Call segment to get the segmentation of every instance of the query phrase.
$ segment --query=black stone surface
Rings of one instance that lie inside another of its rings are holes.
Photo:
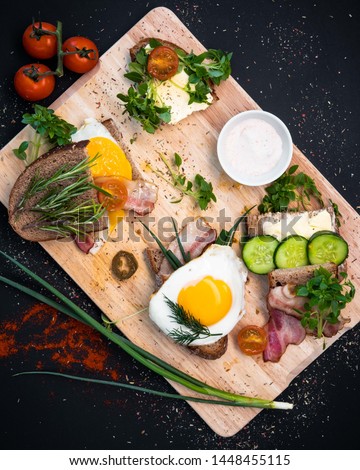
[[[144,15],[156,6],[165,6],[173,10],[205,46],[234,51],[233,75],[262,108],[279,116],[288,126],[296,144],[353,207],[359,208],[359,124],[360,95],[358,89],[360,70],[360,30],[358,1],[354,0],[336,1],[235,0],[161,1],[73,1],[52,2],[40,0],[35,3],[9,2],[3,11],[0,32],[1,55],[0,80],[0,147],[4,146],[22,128],[21,115],[31,110],[31,105],[18,97],[13,90],[12,81],[15,71],[29,60],[21,45],[22,32],[39,10],[44,21],[63,20],[65,36],[84,35],[94,39],[102,54]],[[263,412],[233,438],[222,438],[213,433],[187,404],[106,387],[73,382],[49,377],[11,377],[13,373],[36,368],[38,362],[44,369],[53,367],[51,352],[24,348],[15,354],[0,358],[0,440],[2,449],[335,449],[358,448],[359,392],[359,328],[355,327],[341,338],[294,380],[280,398],[297,404],[292,412]],[[6,209],[0,206],[0,248],[17,257],[64,292],[90,313],[99,315],[99,311],[53,260],[39,246],[22,241],[8,226]],[[173,391],[164,380],[145,370],[111,345],[104,345],[109,354],[108,370],[117,370],[121,379],[161,390]],[[3,329],[5,321],[24,318],[24,312],[34,304],[30,299],[0,285],[0,324]],[[27,323],[21,329],[17,342],[25,345],[43,333],[40,328]],[[66,90],[77,78],[76,74],[67,73],[57,84],[55,92],[44,104],[49,104]],[[18,274],[1,262],[0,272],[18,278]],[[78,364],[72,370],[76,373],[89,373]]]

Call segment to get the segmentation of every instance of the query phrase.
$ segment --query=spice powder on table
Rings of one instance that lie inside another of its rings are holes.
[[[15,356],[23,356],[38,351],[42,353],[35,367],[40,370],[44,367],[40,358],[45,358],[46,361],[58,366],[58,371],[70,373],[68,372],[81,368],[90,372],[94,372],[115,381],[119,380],[120,372],[109,364],[110,354],[107,342],[91,328],[71,318],[66,317],[49,306],[42,304],[36,304],[15,319],[0,321],[0,361]]]

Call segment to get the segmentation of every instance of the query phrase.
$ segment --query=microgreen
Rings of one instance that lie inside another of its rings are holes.
[[[160,171],[153,169],[150,164],[148,166],[152,171],[173,187],[180,190],[182,194],[192,197],[197,203],[202,210],[206,210],[210,202],[212,201],[216,202],[216,197],[213,191],[213,187],[211,182],[207,182],[204,177],[199,174],[196,174],[193,182],[187,179],[187,177],[180,171],[180,167],[182,164],[182,160],[179,154],[175,153],[174,158],[174,162],[177,170],[173,169],[170,163],[162,153],[158,154],[165,165],[172,180],[168,180]],[[182,198],[178,199],[175,199],[171,202],[176,203],[180,202]]]
[[[298,168],[298,165],[293,165],[289,170],[279,177],[276,181],[266,188],[266,194],[258,208],[260,213],[275,212],[280,212],[289,210],[293,211],[297,211],[302,209],[307,210],[312,195],[319,203],[323,208],[323,204],[321,194],[317,188],[314,180],[309,176],[302,172],[295,174]],[[289,208],[289,204],[296,201],[297,205],[295,207]]]
[[[30,141],[23,141],[18,148],[13,150],[15,156],[22,160],[28,165],[38,158],[41,146],[46,144],[50,148],[71,143],[71,135],[77,131],[76,127],[56,115],[53,110],[35,103],[33,114],[27,113],[23,115],[22,123],[30,125],[35,131],[34,139]]]
[[[319,338],[323,336],[324,327],[326,323],[335,324],[339,321],[338,318],[342,309],[354,298],[355,292],[355,287],[345,273],[340,273],[341,280],[322,267],[314,270],[314,276],[304,285],[296,286],[296,295],[302,297],[307,297],[308,299],[304,306],[304,311],[296,310],[302,317],[300,322],[304,327],[315,331]]]
[[[254,398],[246,397],[212,387],[172,366],[159,358],[105,327],[98,321],[75,304],[53,286],[26,267],[5,253],[0,250],[0,255],[18,267],[58,299],[59,303],[7,278],[0,276],[0,281],[38,299],[41,295],[41,301],[53,307],[74,319],[83,323],[89,326],[97,331],[106,338],[111,341],[144,366],[163,377],[181,384],[187,388],[203,395],[219,398],[223,400],[222,405],[278,409],[292,409],[293,405],[289,403],[284,403],[258,398]],[[202,402],[208,402],[204,398]]]
[[[176,342],[183,345],[189,345],[197,339],[203,339],[214,336],[221,336],[221,333],[210,333],[209,328],[204,325],[189,312],[184,309],[181,305],[172,301],[164,295],[166,303],[170,309],[171,313],[169,317],[181,326],[168,332],[169,336]],[[185,329],[181,328],[182,325]]]
[[[149,43],[150,49],[141,48],[137,53],[134,60],[127,65],[129,70],[124,76],[135,84],[128,89],[127,94],[120,93],[116,96],[124,103],[125,110],[128,114],[140,123],[145,131],[153,134],[162,124],[171,122],[171,107],[163,104],[156,93],[160,82],[151,76],[147,70],[148,51],[163,44],[155,39],[151,39]],[[193,53],[187,54],[179,48],[174,49],[179,57],[179,69],[184,71],[189,75],[188,82],[183,89],[189,96],[188,104],[195,102],[209,104],[209,96],[212,92],[211,84],[219,85],[222,80],[226,80],[231,72],[230,61],[233,53],[226,53],[220,50],[211,49],[199,55]]]

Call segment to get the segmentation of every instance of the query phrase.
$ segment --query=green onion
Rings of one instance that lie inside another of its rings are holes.
[[[84,323],[98,331],[105,337],[114,343],[136,360],[152,371],[165,378],[180,384],[193,391],[205,395],[220,398],[227,401],[216,404],[231,406],[238,406],[277,409],[292,409],[293,405],[289,403],[278,402],[264,399],[247,397],[224,391],[210,386],[184,373],[157,357],[110,330],[104,326],[71,301],[59,291],[29,269],[5,253],[0,250],[0,255],[4,257],[17,266],[51,293],[64,304],[60,304],[22,285],[4,277],[0,277],[0,281],[13,287],[51,306],[75,319]],[[162,392],[155,393],[166,397]],[[189,397],[185,397],[184,400],[189,400]],[[205,403],[209,400],[202,399]]]

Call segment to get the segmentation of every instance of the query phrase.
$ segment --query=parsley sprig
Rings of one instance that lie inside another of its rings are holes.
[[[317,337],[322,338],[324,327],[326,323],[335,324],[340,320],[338,320],[341,310],[354,298],[355,292],[355,288],[352,282],[348,279],[346,273],[340,273],[341,280],[322,267],[314,271],[314,275],[305,285],[297,286],[295,291],[297,296],[309,298],[304,307],[304,311],[296,310],[302,316],[301,323],[304,327],[316,331]]]
[[[41,146],[45,144],[50,148],[71,143],[71,135],[75,133],[77,128],[63,119],[57,116],[54,111],[38,104],[34,104],[34,114],[27,113],[23,115],[22,123],[30,125],[35,131],[35,134],[32,140],[28,141],[23,141],[17,149],[12,149],[16,157],[24,161],[27,166],[38,158]]]
[[[226,53],[220,50],[211,49],[199,55],[195,55],[192,51],[189,55],[180,50],[177,51],[180,62],[183,66],[185,71],[189,76],[188,84],[186,90],[190,96],[189,104],[194,102],[203,103],[208,103],[208,94],[212,92],[211,83],[218,85],[229,77],[231,73],[231,67],[230,62],[232,57],[232,53]]]
[[[266,188],[266,194],[258,208],[260,213],[289,211],[307,210],[311,197],[314,197],[320,204],[323,208],[324,204],[320,192],[317,188],[314,180],[309,176],[302,172],[295,174],[298,168],[298,165],[294,165],[286,172],[281,176],[272,184]],[[291,202],[296,202],[296,206],[291,208],[288,207]]]
[[[171,313],[169,317],[181,326],[177,328],[175,328],[168,333],[171,338],[176,342],[183,345],[189,345],[196,340],[200,338],[203,339],[214,336],[221,336],[221,333],[211,333],[208,327],[204,325],[189,312],[188,312],[180,305],[172,301],[164,295],[166,304],[169,306]],[[181,327],[185,327],[185,330]]]
[[[172,180],[168,180],[163,174],[163,173],[155,169],[148,163],[148,167],[156,174],[173,187],[180,190],[182,194],[181,198],[172,200],[171,202],[176,203],[180,203],[184,195],[192,197],[199,205],[200,209],[205,210],[207,209],[208,205],[211,201],[217,202],[215,194],[213,192],[213,187],[211,182],[207,182],[204,177],[199,174],[196,174],[193,182],[187,179],[187,178],[180,170],[182,163],[182,159],[179,154],[175,153],[174,156],[174,163],[176,167],[176,170],[173,169],[170,163],[162,153],[158,154],[165,165]]]
[[[157,95],[157,87],[161,82],[150,75],[147,71],[148,52],[163,43],[152,38],[149,42],[149,48],[142,47],[137,53],[134,60],[128,64],[129,71],[123,76],[135,83],[128,90],[127,94],[120,93],[116,96],[124,103],[125,110],[129,115],[140,123],[145,131],[152,134],[163,124],[171,122],[171,107],[164,104]],[[229,77],[231,70],[230,64],[232,53],[227,53],[220,50],[211,49],[199,55],[192,53],[188,54],[180,49],[175,49],[179,59],[179,73],[183,70],[189,75],[188,82],[183,89],[189,94],[189,104],[194,102],[201,103],[208,103],[208,96],[212,91],[211,84],[218,85]]]

